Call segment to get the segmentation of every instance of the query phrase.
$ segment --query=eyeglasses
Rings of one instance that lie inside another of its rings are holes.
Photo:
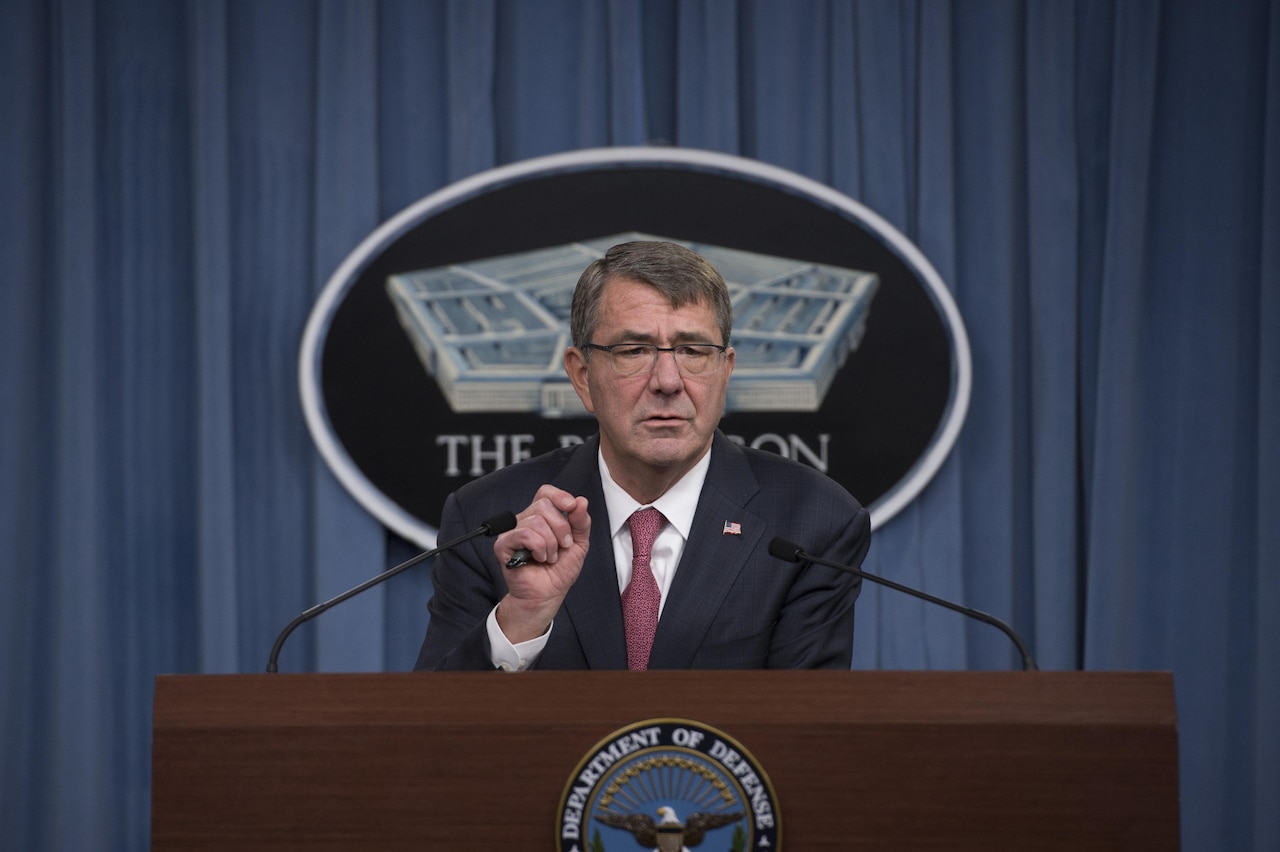
[[[609,345],[600,345],[589,343],[583,345],[583,349],[607,352],[610,357],[610,364],[617,375],[624,377],[634,376],[649,371],[656,363],[661,352],[671,352],[680,373],[688,375],[699,375],[715,371],[719,366],[728,347],[724,345],[705,343],[680,344],[673,347],[662,347],[645,343],[621,343]]]

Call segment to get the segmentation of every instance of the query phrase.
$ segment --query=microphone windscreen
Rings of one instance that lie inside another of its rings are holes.
[[[486,530],[485,534],[491,536],[496,536],[512,529],[516,526],[516,519],[513,513],[509,511],[505,511],[494,516],[485,521],[482,525]]]
[[[768,548],[769,554],[777,558],[790,562],[799,562],[799,555],[803,549],[798,545],[781,538],[776,537],[770,541]]]

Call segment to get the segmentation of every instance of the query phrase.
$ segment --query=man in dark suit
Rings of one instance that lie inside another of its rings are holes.
[[[564,355],[566,373],[600,430],[587,441],[496,471],[459,489],[445,501],[440,533],[446,540],[503,510],[523,505],[515,527],[489,545],[476,539],[437,557],[428,628],[417,669],[849,668],[858,580],[828,568],[784,562],[767,554],[767,543],[776,535],[802,543],[807,551],[845,564],[860,565],[870,544],[869,515],[846,490],[813,469],[770,453],[737,446],[718,430],[736,354],[729,344],[733,313],[723,278],[702,257],[680,246],[651,240],[617,245],[583,272],[572,299],[571,346]]]

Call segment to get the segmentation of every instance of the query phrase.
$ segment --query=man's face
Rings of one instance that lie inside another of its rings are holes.
[[[731,348],[716,368],[699,375],[682,375],[671,353],[661,352],[652,368],[633,376],[618,376],[611,367],[609,352],[591,351],[589,362],[582,351],[572,347],[565,354],[565,368],[586,408],[595,415],[599,423],[602,453],[616,482],[643,503],[655,499],[686,472],[707,452],[724,408],[727,386],[733,368],[734,353]],[[600,310],[600,320],[590,343],[604,345],[628,342],[670,347],[690,343],[723,343],[712,306],[702,303],[674,309],[660,292],[645,284],[617,278],[605,284]]]

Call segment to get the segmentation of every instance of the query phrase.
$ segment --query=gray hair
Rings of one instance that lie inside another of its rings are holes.
[[[732,327],[732,307],[727,287],[721,274],[700,255],[680,245],[657,241],[633,241],[612,246],[603,257],[592,262],[579,277],[572,299],[570,325],[573,345],[580,348],[589,343],[599,323],[600,306],[605,285],[612,280],[638,281],[653,287],[677,309],[692,304],[708,304],[714,309],[723,344],[728,346]]]

